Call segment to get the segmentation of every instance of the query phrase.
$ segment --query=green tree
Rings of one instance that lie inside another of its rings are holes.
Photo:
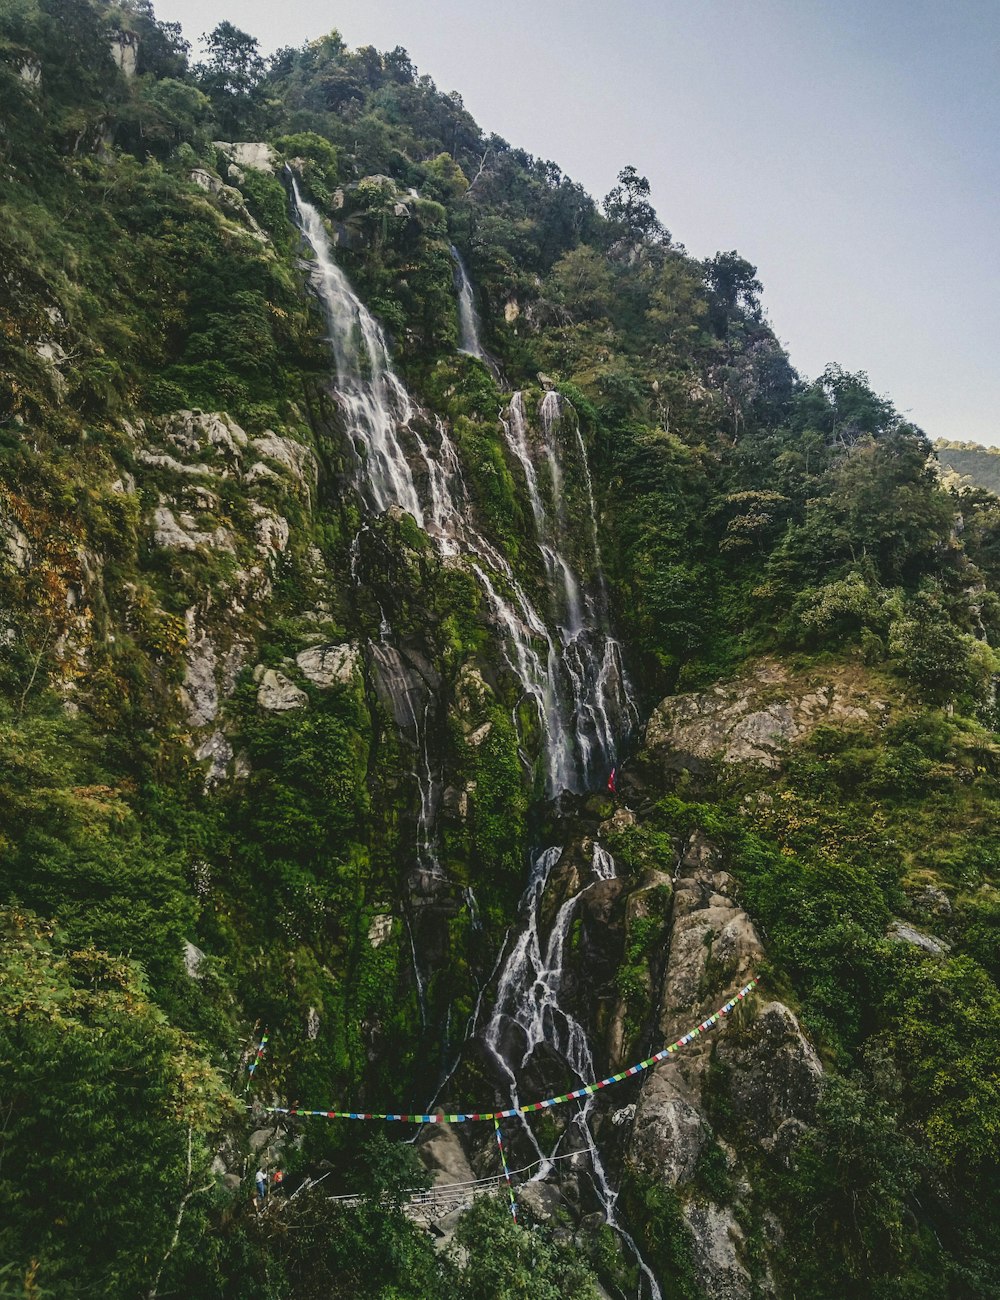
[[[266,68],[257,40],[228,21],[223,21],[201,39],[207,55],[198,68],[199,82],[212,102],[220,129],[228,139],[239,139],[244,130],[256,126],[263,98],[262,85]]]
[[[530,1230],[513,1222],[509,1207],[501,1198],[483,1198],[462,1216],[456,1236],[462,1255],[460,1276],[454,1294],[461,1300],[518,1300],[529,1295],[534,1300],[562,1300],[571,1296],[576,1300],[595,1300],[599,1294],[595,1278],[579,1253],[555,1241],[550,1233],[538,1228]]]
[[[757,276],[757,268],[734,251],[719,253],[704,262],[705,281],[710,293],[710,318],[719,337],[726,337],[734,320],[741,316],[759,320],[761,310],[759,297],[763,287]]]
[[[146,1295],[180,1263],[204,1229],[207,1207],[217,1185],[210,1171],[215,1135],[236,1104],[192,1041],[172,1027],[150,999],[143,974],[133,962],[89,947],[64,950],[61,935],[29,913],[11,907],[0,912],[0,1074],[5,1120],[0,1141],[0,1253],[26,1271],[37,1260],[36,1282],[58,1294],[84,1297]]]
[[[605,216],[612,225],[618,237],[633,243],[646,240],[669,240],[669,234],[664,230],[650,201],[650,185],[647,178],[640,175],[634,166],[629,165],[618,174],[618,184],[609,191],[603,202]]]

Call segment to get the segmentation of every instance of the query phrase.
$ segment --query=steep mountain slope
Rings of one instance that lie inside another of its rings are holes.
[[[223,24],[199,67],[148,6],[17,0],[0,11],[0,87],[11,108],[0,137],[0,372],[3,924],[3,1252],[11,1294],[349,1296],[983,1296],[1000,1284],[989,1224],[997,1193],[998,981],[997,509],[990,496],[941,488],[926,439],[858,376],[831,366],[815,384],[796,377],[762,314],[754,268],[733,252],[697,264],[664,231],[633,168],[599,207],[560,172],[482,131],[401,52],[348,51],[335,33],[263,65],[250,38]],[[489,1126],[384,1126],[287,1115],[287,1109],[401,1112],[514,1109],[621,1072],[703,1021],[758,975],[762,986],[669,1060],[592,1095],[503,1122],[522,1220],[491,1197],[440,1229],[457,1244],[441,1251],[403,1215],[406,1188],[496,1174],[497,1144]],[[285,1171],[284,1193],[252,1207],[256,1165]]]
[[[974,486],[996,494],[1000,489],[1000,463],[997,459],[997,449],[969,442],[965,443],[939,438],[934,445],[937,457],[944,470],[953,472],[964,485]]]

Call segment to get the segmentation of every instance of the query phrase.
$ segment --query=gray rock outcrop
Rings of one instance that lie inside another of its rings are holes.
[[[265,142],[235,142],[213,141],[213,146],[239,168],[258,170],[273,175],[275,168],[275,155],[272,146]]]
[[[933,937],[919,930],[905,922],[897,919],[890,924],[887,934],[888,938],[896,942],[905,943],[918,948],[927,953],[934,956],[944,956],[950,949],[950,945],[944,941]]]
[[[694,1268],[707,1294],[733,1300],[750,1300],[755,1286],[743,1252],[744,1238],[735,1205],[718,1205],[689,1194],[702,1152],[714,1136],[706,1097],[711,1065],[720,1064],[726,1104],[746,1141],[782,1158],[815,1113],[823,1067],[790,1009],[777,1001],[760,1002],[749,999],[726,1021],[687,1045],[681,1053],[652,1069],[635,1108],[628,1158],[638,1169],[684,1194],[683,1212],[691,1233]],[[674,881],[673,917],[660,1002],[658,1037],[665,1043],[673,1040],[731,998],[756,973],[764,953],[752,921],[735,901],[732,876],[720,869],[716,849],[698,832],[689,839]]]
[[[282,673],[274,669],[267,669],[259,665],[253,676],[258,685],[257,700],[260,707],[270,711],[281,712],[303,707],[308,703],[308,695],[295,685]]]
[[[360,654],[357,647],[349,643],[342,644],[313,646],[301,651],[296,657],[296,664],[305,677],[320,688],[328,688],[338,684],[349,684],[360,663]]]
[[[783,665],[763,660],[748,676],[715,686],[706,692],[668,697],[653,712],[646,727],[645,746],[651,757],[669,769],[690,768],[697,771],[713,760],[728,764],[746,763],[768,769],[778,769],[790,746],[808,736],[819,724],[873,724],[883,719],[889,705],[871,694],[863,680],[841,675],[827,682],[808,682],[794,677]]]

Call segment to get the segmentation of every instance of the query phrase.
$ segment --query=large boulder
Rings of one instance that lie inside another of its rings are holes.
[[[727,1068],[726,1084],[730,1106],[745,1135],[755,1140],[765,1150],[785,1155],[813,1116],[819,1095],[823,1071],[819,1058],[805,1037],[793,1013],[783,1003],[771,1001],[764,1004],[741,1033],[720,1038],[716,1059]]]
[[[213,146],[225,155],[227,159],[238,167],[257,170],[270,174],[274,173],[276,160],[273,147],[268,142],[235,142],[213,141]]]
[[[726,1108],[738,1126],[742,1141],[784,1158],[814,1114],[822,1073],[821,1064],[790,1009],[779,1002],[748,999],[737,1013],[686,1045],[683,1050],[650,1071],[633,1116],[627,1159],[642,1172],[682,1192],[696,1273],[707,1294],[733,1300],[749,1300],[754,1291],[739,1222],[739,1194],[735,1205],[715,1205],[691,1194],[701,1155],[714,1136],[706,1094],[713,1063],[723,1066],[718,1078],[726,1094]],[[658,1039],[670,1043],[724,1004],[757,973],[764,952],[751,920],[734,899],[734,881],[720,866],[715,847],[698,832],[689,838],[674,880],[673,916],[661,995]]]
[[[692,1262],[699,1281],[713,1300],[743,1300],[753,1294],[753,1285],[750,1273],[741,1260],[739,1252],[744,1243],[744,1234],[731,1209],[695,1199],[684,1207],[684,1216],[691,1234],[692,1244]]]
[[[283,674],[279,671],[258,666],[253,677],[258,684],[257,702],[260,707],[269,711],[282,712],[304,707],[308,702],[308,697],[305,692],[295,685]]]
[[[790,746],[808,736],[818,725],[873,724],[885,718],[888,702],[876,697],[862,673],[830,672],[821,680],[794,676],[785,666],[766,659],[744,677],[712,687],[709,691],[668,697],[653,712],[646,727],[645,746],[650,757],[670,770],[704,770],[713,760],[727,764],[745,763],[768,769],[778,769]]]
[[[360,654],[357,646],[350,643],[341,644],[312,646],[300,652],[296,657],[296,664],[305,677],[320,688],[328,688],[338,684],[349,684],[360,663]]]

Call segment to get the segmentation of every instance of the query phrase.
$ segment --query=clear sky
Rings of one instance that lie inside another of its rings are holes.
[[[403,47],[443,91],[458,91],[482,128],[557,164],[599,198],[627,163],[649,177],[660,219],[696,257],[734,248],[758,266],[769,317],[800,372],[814,377],[829,360],[869,374],[872,384],[933,436],[1000,442],[1000,0],[508,0],[191,0],[155,0],[159,18],[179,20],[191,42],[224,18],[256,36],[265,52],[315,38],[336,26],[350,46]]]

